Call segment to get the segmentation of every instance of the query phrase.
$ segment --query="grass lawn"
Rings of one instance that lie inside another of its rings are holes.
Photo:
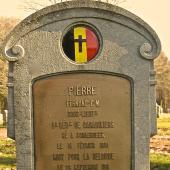
[[[170,117],[168,118],[159,118],[157,122],[158,122],[158,135],[164,135],[162,136],[166,135],[170,135]]]
[[[0,128],[6,128],[6,126],[2,125],[0,125]]]
[[[156,154],[152,154],[150,155],[151,163],[151,170],[170,170],[170,155]]]
[[[5,170],[5,168],[12,168],[12,170],[15,166],[16,161],[15,154],[15,142],[13,140],[7,139],[0,139],[0,170],[4,170],[3,169]]]

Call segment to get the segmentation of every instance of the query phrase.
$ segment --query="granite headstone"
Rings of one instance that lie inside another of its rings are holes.
[[[153,29],[137,16],[119,7],[100,2],[85,0],[80,0],[56,4],[41,10],[33,14],[24,20],[13,30],[4,43],[3,51],[4,57],[9,61],[8,90],[9,88],[8,105],[8,136],[16,140],[17,150],[17,170],[150,170],[149,155],[149,146],[150,136],[156,133],[155,88],[155,73],[153,64],[153,60],[159,55],[161,48],[160,41]]]

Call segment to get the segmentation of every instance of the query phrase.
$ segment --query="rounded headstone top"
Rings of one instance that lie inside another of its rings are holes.
[[[58,21],[63,19],[61,15],[57,17],[51,17],[51,14],[57,13],[63,11],[73,9],[84,9],[99,10],[104,12],[108,12],[113,15],[116,15],[119,20],[123,17],[128,22],[120,24],[127,25],[131,28],[132,24],[132,23],[138,27],[140,27],[142,33],[144,36],[144,32],[149,33],[152,38],[148,38],[151,43],[146,43],[141,46],[140,50],[140,54],[146,59],[152,60],[158,56],[159,56],[161,49],[161,44],[159,39],[155,31],[145,22],[140,18],[132,13],[120,7],[107,3],[97,1],[87,0],[76,0],[74,1],[70,1],[58,3],[54,5],[50,6],[47,7],[36,12],[29,16],[17,25],[14,29],[7,37],[2,45],[2,50],[1,52],[6,59],[10,61],[16,61],[18,57],[24,55],[24,51],[18,44],[16,48],[16,45],[17,41],[22,37],[32,31],[37,29],[38,28],[53,22]],[[154,43],[154,51],[152,48],[152,43]],[[112,20],[111,17],[114,18],[110,15],[110,20]],[[80,16],[75,16],[75,18],[77,17],[78,18]],[[12,56],[13,57],[8,57],[8,56]],[[138,32],[140,33],[140,29]],[[129,22],[129,24],[126,23]],[[147,39],[147,34],[146,37]],[[8,50],[11,49],[10,51]]]

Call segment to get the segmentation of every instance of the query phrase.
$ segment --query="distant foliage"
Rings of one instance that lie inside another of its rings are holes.
[[[3,62],[5,61],[0,60],[0,98],[2,98],[2,97],[7,95],[6,83],[7,83],[6,75],[7,71],[7,67],[5,63]]]
[[[7,93],[7,89],[6,85],[7,81],[7,62],[4,60],[2,56],[0,56],[0,112],[3,112],[4,108],[6,104],[5,104]],[[12,18],[0,17],[0,43],[1,45],[6,36],[13,28],[19,21],[18,19]]]
[[[157,82],[156,91],[157,99],[157,103],[163,107],[164,111],[164,112],[168,112],[170,108],[170,62],[164,53],[162,52],[159,57],[155,60],[155,66],[157,74],[156,73]]]
[[[19,19],[13,18],[0,17],[0,44],[1,44],[5,37],[13,28],[19,21]]]

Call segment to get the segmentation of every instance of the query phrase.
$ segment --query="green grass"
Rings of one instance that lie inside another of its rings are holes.
[[[4,125],[0,124],[0,128],[6,128],[6,125]]]
[[[163,128],[165,129],[161,128],[158,128],[158,135],[164,136],[169,135],[170,135],[170,128]]]
[[[159,118],[158,121],[158,127],[161,128],[170,128],[170,118]]]
[[[159,118],[158,121],[158,125],[157,123],[158,127],[158,135],[162,135],[162,136],[166,135],[170,135],[170,118]]]
[[[151,163],[151,170],[170,170],[170,155],[156,154],[152,154],[150,155]]]
[[[6,139],[0,139],[0,169],[9,168],[15,168],[16,160],[15,152],[16,154],[15,147],[15,142],[12,140],[8,139],[4,140]]]

